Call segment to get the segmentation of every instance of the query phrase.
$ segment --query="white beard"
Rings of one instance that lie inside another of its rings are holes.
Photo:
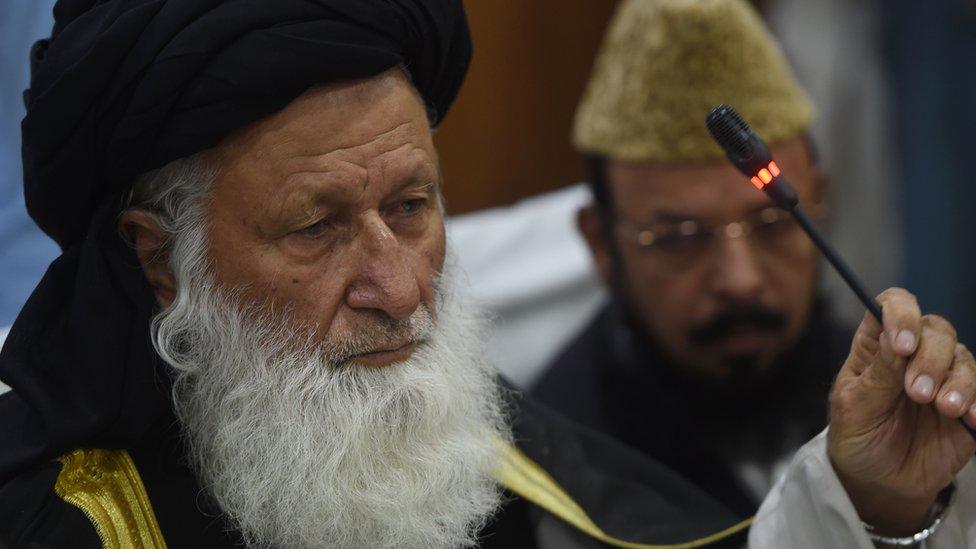
[[[426,309],[416,312],[409,323],[382,322],[343,343],[308,343],[312,339],[282,327],[296,324],[246,309],[211,282],[201,261],[191,256],[187,262],[173,261],[181,287],[175,303],[154,320],[153,340],[161,356],[176,369],[173,403],[185,431],[192,464],[202,485],[250,545],[260,547],[425,547],[457,547],[475,545],[479,531],[501,503],[500,489],[491,477],[497,442],[511,439],[494,370],[484,358],[481,320],[468,314],[451,290],[440,291],[436,323]],[[422,341],[407,362],[373,369],[343,362],[343,358],[408,332]]]

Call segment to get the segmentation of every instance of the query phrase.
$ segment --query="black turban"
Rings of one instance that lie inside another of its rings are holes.
[[[0,378],[15,390],[0,397],[0,480],[37,461],[79,447],[124,447],[138,442],[152,424],[169,413],[169,379],[148,339],[153,298],[132,251],[119,238],[116,223],[124,195],[138,174],[211,147],[234,130],[278,110],[313,85],[376,75],[394,66],[403,66],[437,122],[457,95],[471,55],[470,37],[460,0],[60,0],[56,6],[52,38],[39,41],[31,51],[32,81],[24,96],[28,112],[23,124],[25,192],[29,214],[62,247],[63,255],[54,261],[13,325],[0,356]]]

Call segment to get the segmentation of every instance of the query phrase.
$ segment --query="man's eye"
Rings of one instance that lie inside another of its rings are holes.
[[[295,234],[307,237],[314,238],[322,235],[328,230],[331,225],[328,219],[323,219],[315,223],[299,230],[295,231]]]
[[[780,217],[776,219],[762,219],[753,226],[762,234],[769,235],[776,235],[784,233],[798,227],[798,225],[793,217]]]
[[[415,199],[410,199],[402,201],[397,205],[397,213],[404,215],[412,215],[418,213],[427,205],[428,199],[424,198],[417,198]]]
[[[677,253],[695,251],[707,246],[709,242],[709,234],[701,232],[690,234],[684,234],[679,231],[670,231],[660,235],[655,242],[657,248],[663,251]]]

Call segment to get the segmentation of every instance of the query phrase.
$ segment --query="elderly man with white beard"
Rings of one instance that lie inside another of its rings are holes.
[[[500,502],[500,492],[489,475],[497,444],[509,441],[499,388],[481,350],[479,321],[465,310],[451,286],[451,272],[444,272],[445,248],[437,168],[423,105],[399,68],[367,80],[311,89],[279,112],[230,137],[216,149],[171,164],[140,179],[120,222],[161,305],[151,327],[155,349],[174,370],[174,409],[187,435],[189,457],[201,482],[245,539],[261,547],[457,546],[472,543],[479,527]]]
[[[481,346],[482,321],[457,284],[447,252],[439,167],[430,134],[458,90],[470,52],[461,3],[417,0],[413,2],[114,0],[97,4],[62,0],[53,37],[35,47],[24,134],[28,210],[64,250],[19,316],[0,357],[0,378],[14,389],[0,399],[0,543],[15,547],[691,547],[743,545],[750,520],[731,513],[662,466],[534,405],[500,382]],[[837,381],[830,432],[810,442],[764,508],[751,532],[754,547],[862,546],[879,536],[900,537],[919,531],[933,543],[958,544],[972,527],[973,476],[964,468],[976,446],[956,421],[976,399],[973,360],[943,319],[922,316],[910,293],[894,289],[884,294],[885,326],[866,317]]]

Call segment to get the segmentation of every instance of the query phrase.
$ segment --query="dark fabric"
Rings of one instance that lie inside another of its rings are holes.
[[[88,517],[78,508],[64,501],[54,492],[54,483],[61,469],[61,463],[54,461],[37,465],[25,471],[18,477],[0,486],[0,549],[45,549],[62,548],[83,549],[102,549],[102,544]]]
[[[723,530],[737,523],[741,518],[699,488],[670,469],[611,438],[577,423],[528,397],[520,397],[518,403],[519,417],[515,424],[516,441],[520,449],[531,459],[540,465],[583,509],[592,520],[607,534],[631,542],[651,544],[678,544],[696,540]],[[746,531],[718,542],[709,547],[741,547],[745,545]]]
[[[62,0],[56,5],[53,38],[39,41],[32,50],[31,88],[24,93],[28,112],[22,126],[26,202],[32,218],[62,246],[63,254],[49,268],[13,325],[0,356],[0,379],[15,390],[0,399],[0,479],[78,446],[116,448],[134,445],[167,407],[168,380],[157,364],[147,336],[153,300],[132,252],[121,243],[116,226],[123,195],[139,173],[212,146],[229,133],[279,109],[313,85],[373,75],[402,64],[437,119],[447,111],[463,79],[472,52],[461,0]]]
[[[832,320],[826,307],[819,302],[811,317],[808,330],[794,350],[774,367],[774,374],[747,391],[727,395],[681,376],[653,345],[634,335],[614,306],[607,306],[547,369],[532,391],[534,398],[590,428],[613,437],[670,468],[705,491],[743,518],[757,511],[758,502],[735,475],[725,450],[731,447],[741,450],[738,454],[769,462],[810,439],[827,425],[827,396],[834,376],[846,356],[852,331],[843,328]]]

